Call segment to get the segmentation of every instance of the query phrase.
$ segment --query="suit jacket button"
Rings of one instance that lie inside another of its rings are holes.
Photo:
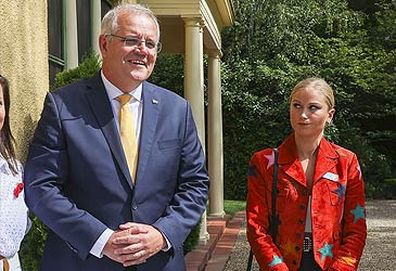
[[[137,210],[138,206],[135,204],[132,205],[132,210]]]

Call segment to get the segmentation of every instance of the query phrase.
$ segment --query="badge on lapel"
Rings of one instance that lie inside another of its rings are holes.
[[[339,180],[339,176],[336,174],[329,172],[328,172],[322,177],[334,182],[338,182]]]

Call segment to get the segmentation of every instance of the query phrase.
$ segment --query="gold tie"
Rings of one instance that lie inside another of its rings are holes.
[[[135,182],[136,168],[137,168],[138,152],[137,142],[135,128],[134,120],[128,103],[132,96],[128,94],[123,94],[117,97],[120,103],[119,120],[121,140],[123,147],[124,152],[127,162],[130,174],[131,174],[132,182]]]

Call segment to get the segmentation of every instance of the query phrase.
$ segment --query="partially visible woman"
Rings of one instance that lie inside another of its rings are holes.
[[[335,111],[334,106],[335,101],[332,89],[322,78],[309,78],[297,83],[290,96],[290,121],[294,132],[286,138],[279,148],[279,164],[276,206],[276,212],[280,220],[275,241],[269,233],[271,210],[272,177],[274,166],[274,153],[272,149],[265,149],[254,154],[251,160],[248,180],[247,217],[248,239],[261,270],[298,270],[303,271],[326,270],[349,271],[356,270],[364,247],[367,233],[365,214],[365,195],[362,174],[356,155],[350,151],[326,140],[324,136],[325,126],[331,122]]]
[[[9,85],[7,79],[0,75],[0,270],[20,271],[21,269],[18,254],[21,242],[27,230],[28,224],[27,208],[24,201],[22,175],[22,165],[16,160],[13,143],[13,137],[11,133],[9,119],[10,98],[9,91]]]

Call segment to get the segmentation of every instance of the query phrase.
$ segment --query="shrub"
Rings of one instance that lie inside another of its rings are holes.
[[[101,62],[98,55],[94,54],[90,54],[82,60],[79,66],[73,69],[63,71],[57,74],[55,78],[55,88],[59,88],[69,84],[75,81],[89,78],[96,74],[100,70],[101,66]]]
[[[183,245],[183,249],[185,255],[196,247],[199,241],[200,233],[201,223],[198,223],[196,227],[194,227],[185,241]]]

